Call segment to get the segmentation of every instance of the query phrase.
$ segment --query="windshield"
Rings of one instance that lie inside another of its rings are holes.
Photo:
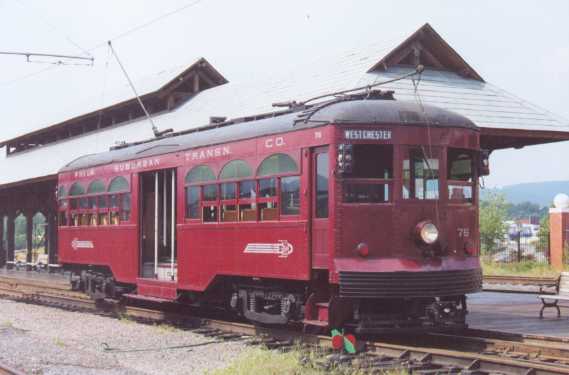
[[[426,157],[426,153],[422,148],[406,150],[405,156],[403,162],[403,174],[402,195],[403,199],[439,199],[439,165],[438,150],[432,148],[430,157]]]
[[[350,174],[345,177],[343,184],[343,203],[384,203],[390,201],[390,187],[393,174],[393,145],[358,144],[353,145],[353,169]]]
[[[473,186],[473,155],[472,151],[468,150],[449,148],[447,156],[447,174],[448,184],[449,200],[456,202],[471,203],[473,198],[472,196]]]

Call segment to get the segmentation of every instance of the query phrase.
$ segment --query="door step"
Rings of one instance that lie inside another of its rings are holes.
[[[324,328],[328,327],[328,323],[327,321],[313,320],[304,319],[302,322],[306,325],[322,327]]]
[[[310,300],[309,302],[311,306],[309,310],[309,316],[302,322],[307,326],[313,326],[325,328],[329,326],[329,302],[321,302],[313,303]]]
[[[177,299],[178,295],[177,290],[177,283],[175,282],[166,281],[151,279],[143,279],[139,278],[137,281],[137,291],[136,296],[148,297],[155,298],[159,300],[173,301]]]
[[[327,302],[321,302],[315,304],[317,311],[317,320],[324,322],[328,325],[329,317],[329,303]]]
[[[123,298],[124,297],[128,299],[142,301],[146,302],[161,303],[172,303],[173,301],[169,299],[166,299],[153,297],[129,293],[131,294],[123,294]]]

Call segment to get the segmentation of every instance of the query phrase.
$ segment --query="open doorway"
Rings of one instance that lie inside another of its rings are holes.
[[[176,170],[161,170],[140,174],[140,190],[141,208],[139,217],[141,230],[140,269],[142,278],[150,278],[167,281],[177,281],[176,223]]]

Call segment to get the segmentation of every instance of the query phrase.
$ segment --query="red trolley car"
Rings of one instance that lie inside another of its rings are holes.
[[[105,153],[81,157],[64,167],[59,173],[59,254],[62,265],[72,272],[73,285],[96,298],[133,298],[194,304],[218,304],[256,322],[275,324],[298,322],[313,326],[351,327],[357,332],[385,332],[390,330],[463,328],[466,314],[466,294],[481,289],[481,273],[478,255],[478,175],[486,173],[487,156],[480,148],[478,128],[464,116],[438,108],[393,100],[391,93],[371,92],[364,96],[354,95],[256,118],[229,121],[113,149]]]

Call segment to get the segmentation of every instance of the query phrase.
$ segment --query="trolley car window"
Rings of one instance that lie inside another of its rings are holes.
[[[350,177],[355,178],[364,178],[371,179],[375,178],[380,179],[387,179],[392,178],[393,164],[393,145],[358,144],[353,146],[354,161],[353,166],[353,171]]]
[[[186,198],[186,205],[185,214],[187,219],[199,219],[201,210],[201,186],[186,186],[185,190]],[[185,184],[196,184],[216,180],[215,176],[212,170],[208,166],[200,165],[191,169],[187,174],[185,178]],[[209,197],[213,195],[213,200],[217,200],[217,189],[215,185],[207,185],[210,186],[207,191]],[[211,215],[208,216],[204,215],[204,222],[207,219],[211,219]],[[205,194],[203,199],[208,200]],[[217,221],[217,216],[215,213],[215,221]],[[206,212],[206,208],[204,207],[203,211]]]
[[[218,213],[217,206],[210,205],[212,206],[204,206],[203,209],[203,221],[206,222],[217,222],[217,211]]]
[[[87,189],[87,194],[97,194],[104,193],[106,189],[104,183],[100,180],[93,180],[89,185]],[[103,198],[101,197],[93,196],[88,198],[88,208],[93,209],[97,208],[98,204],[98,198]],[[94,226],[97,223],[95,222]]]
[[[200,165],[193,168],[186,176],[185,181],[187,184],[191,184],[196,183],[215,180],[215,176],[212,170],[208,167],[204,165]]]
[[[202,190],[204,204],[203,211],[203,222],[218,222],[218,209],[217,205],[218,193],[217,185],[213,184],[203,186],[203,192]]]
[[[186,187],[186,217],[189,218],[196,219],[200,217],[200,188],[197,186],[193,186],[189,187]]]
[[[467,151],[460,150],[454,149],[448,149],[448,179],[453,180],[472,181],[472,155]]]
[[[108,195],[108,202],[110,214],[109,217],[109,223],[112,225],[117,225],[121,222],[130,221],[131,201],[130,188],[127,179],[121,176],[119,176],[112,179],[108,188],[108,192],[113,194]],[[103,220],[103,225],[105,220],[104,217],[100,217],[99,221]]]
[[[298,167],[295,161],[289,156],[285,154],[275,154],[266,158],[261,164],[258,169],[257,174],[259,176],[266,176],[278,174],[285,174],[298,172]]]
[[[259,182],[259,191],[260,197],[264,198],[273,197],[277,195],[276,192],[277,191],[276,184],[276,178],[271,178],[267,179],[261,179]]]
[[[421,149],[410,150],[403,162],[403,188],[402,195],[404,199],[439,199],[439,159],[435,157],[430,157],[426,156],[427,152]]]
[[[393,176],[393,145],[358,144],[353,146],[353,171],[345,179],[343,183],[343,201],[346,203],[384,203],[390,201],[390,188]]]
[[[78,183],[75,183],[71,185],[69,192],[69,196],[74,196],[83,195],[85,192],[83,186]],[[78,209],[79,207],[79,202],[78,198],[71,198],[70,201],[70,205],[71,209]]]
[[[193,168],[186,177],[186,199],[186,219],[199,219],[201,214],[202,222],[233,222],[268,221],[279,220],[280,215],[298,215],[300,210],[300,177],[290,175],[299,171],[297,164],[291,157],[285,154],[274,154],[264,159],[260,164],[257,170],[258,179],[251,179],[253,170],[248,163],[243,160],[232,160],[223,167],[219,174],[220,184],[211,184],[215,177],[210,168],[204,165]]]
[[[319,153],[316,157],[316,213],[316,218],[328,218],[328,209],[329,191],[328,187],[329,173],[329,160],[328,153]]]
[[[69,193],[70,196],[76,196],[85,194],[85,191],[82,185],[76,182],[77,183],[73,183],[70,188]]]
[[[257,194],[256,193],[256,180],[248,180],[239,182],[239,221],[257,221],[257,207],[255,202]]]
[[[299,176],[281,177],[281,215],[298,215],[300,212],[300,180]]]
[[[89,202],[87,197],[81,197],[79,200],[79,205],[81,209],[88,209],[89,207]]]
[[[66,191],[65,186],[61,185],[58,186],[57,195],[57,199],[60,201],[64,200],[66,197]]]
[[[220,180],[234,179],[250,177],[252,173],[251,167],[243,160],[233,160],[226,164],[223,168],[220,173]]]
[[[236,194],[236,183],[222,183],[221,186],[221,199],[224,201],[221,207],[221,221],[230,222],[237,221],[237,217]]]
[[[449,148],[447,156],[447,170],[449,200],[457,202],[471,203],[473,198],[472,195],[473,185],[473,155],[471,151],[458,149]]]
[[[101,208],[106,208],[108,207],[107,200],[107,196],[98,196],[97,203],[98,207]]]
[[[205,185],[203,188],[203,200],[206,201],[216,201],[218,196],[217,185],[213,184],[214,185]]]
[[[119,208],[119,196],[118,194],[114,194],[109,196],[110,206],[112,208]]]
[[[129,186],[128,182],[124,177],[120,176],[116,177],[110,182],[108,190],[111,193],[119,192],[123,191],[127,191],[129,190]]]
[[[123,194],[122,199],[121,205],[120,220],[123,221],[129,221],[130,219],[131,207],[131,198],[130,194]]]
[[[277,190],[277,179],[275,177],[259,180],[259,198],[265,198],[259,203],[260,219],[262,221],[278,220],[278,211]]]
[[[87,190],[87,194],[91,194],[104,193],[106,189],[104,183],[100,180],[93,180],[89,185]]]
[[[221,199],[224,200],[232,200],[236,198],[236,184],[234,183],[225,183],[221,184]]]
[[[69,190],[69,196],[74,197],[85,194],[85,191],[82,185],[76,182],[72,184]],[[75,227],[80,225],[80,215],[75,212],[71,212],[72,223]],[[70,198],[70,209],[73,210],[80,208],[79,198]]]
[[[58,225],[61,226],[66,226],[68,225],[67,220],[67,213],[68,201],[66,198],[66,191],[64,185],[59,185],[57,194],[59,211],[58,220]]]
[[[239,198],[247,198],[254,199],[256,196],[256,182],[253,180],[248,180],[246,181],[241,181],[239,184]]]
[[[116,194],[114,194],[109,196],[109,200],[111,212],[110,213],[110,224],[114,225],[118,225],[120,221],[119,218],[119,211],[118,213],[120,196]]]

